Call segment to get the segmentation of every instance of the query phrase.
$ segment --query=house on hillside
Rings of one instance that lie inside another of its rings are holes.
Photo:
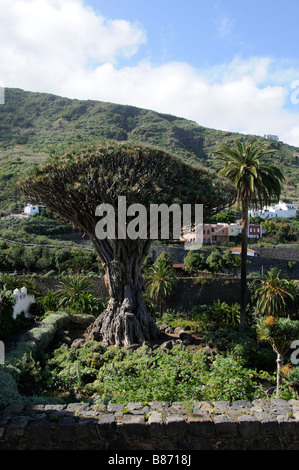
[[[295,205],[291,203],[287,203],[282,201],[279,201],[279,203],[275,205],[271,206],[266,206],[261,210],[250,210],[248,214],[252,217],[258,216],[262,218],[263,219],[272,219],[278,217],[287,218],[291,218],[295,216],[297,210]]]
[[[24,209],[24,214],[28,216],[28,217],[32,216],[36,214],[39,214],[42,209],[46,207],[38,204],[36,205],[31,204],[27,204]]]
[[[183,235],[182,240],[188,243],[200,243],[201,241],[205,244],[220,244],[224,242],[229,242],[228,227],[228,223],[218,223],[216,224],[203,224],[202,228],[202,232],[196,228]]]
[[[189,231],[188,233],[184,234],[181,240],[188,243],[199,243],[202,241],[203,244],[220,244],[231,241],[235,241],[237,236],[241,234],[242,230],[242,227],[240,223],[234,223],[230,224],[226,223],[218,223],[216,224],[203,224],[202,234],[200,230]],[[255,224],[248,224],[248,238],[262,238],[262,226]]]
[[[248,248],[247,251],[247,256],[258,256],[258,253],[253,250]],[[232,253],[233,254],[240,255],[241,253],[241,248],[232,248],[230,249]]]
[[[265,139],[278,142],[279,140],[279,136],[270,134],[265,134],[264,137]]]
[[[263,233],[261,225],[255,224],[248,224],[248,238],[262,238]],[[236,237],[241,234],[242,230],[242,227],[240,223],[231,223],[233,224],[229,224],[229,240],[231,241],[235,241]]]
[[[249,224],[248,225],[248,238],[262,238],[262,229],[261,225]]]

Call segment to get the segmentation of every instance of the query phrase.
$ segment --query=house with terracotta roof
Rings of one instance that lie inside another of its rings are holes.
[[[258,256],[258,253],[253,250],[248,248],[247,251],[247,256]],[[241,248],[232,248],[230,249],[232,253],[233,254],[240,255],[241,253]]]

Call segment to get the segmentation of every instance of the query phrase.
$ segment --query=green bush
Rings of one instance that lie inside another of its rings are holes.
[[[246,369],[241,362],[232,357],[226,358],[219,355],[214,363],[210,363],[207,358],[206,353],[200,350],[193,352],[183,345],[179,345],[170,350],[160,348],[153,350],[146,347],[142,347],[133,352],[123,351],[107,351],[104,356],[109,355],[110,361],[105,363],[99,371],[98,378],[91,386],[91,390],[100,396],[101,400],[117,402],[142,401],[171,401],[214,400],[233,400],[263,396],[253,371]]]
[[[40,362],[36,360],[32,357],[31,351],[29,354],[25,354],[15,365],[15,366],[18,371],[17,380],[18,388],[19,392],[23,395],[30,396],[38,394],[42,391],[44,384],[43,376],[41,367]]]
[[[69,315],[63,312],[58,312],[47,316],[40,322],[39,326],[34,327],[24,334],[21,340],[19,341],[14,349],[6,355],[6,363],[14,365],[21,360],[24,354],[31,355],[35,358],[36,353],[45,350],[52,341],[57,330],[63,327],[69,319]]]
[[[35,317],[42,317],[45,313],[46,310],[44,304],[41,302],[35,302],[31,304],[30,309],[30,314],[34,316]]]
[[[215,361],[213,364],[213,372],[207,376],[207,380],[205,386],[205,398],[211,401],[226,400],[231,402],[237,400],[244,399],[251,400],[258,397],[263,396],[263,392],[259,389],[254,372],[245,368],[241,360],[237,360],[231,356],[229,357],[217,356]]]
[[[21,395],[18,390],[18,387],[16,381],[10,373],[5,370],[1,365],[0,368],[0,408],[7,406],[7,404],[20,403],[22,399]]]
[[[74,387],[82,387],[95,380],[99,369],[104,363],[103,355],[106,349],[97,342],[91,342],[85,343],[84,347],[77,349],[64,344],[54,351],[53,357],[48,362],[47,390],[50,392],[68,392],[73,391]]]
[[[13,316],[13,308],[15,301],[12,296],[10,291],[3,292],[3,290],[0,294],[0,338],[3,339],[7,338],[8,335],[12,333],[13,329],[14,329],[15,323]]]
[[[290,388],[294,390],[297,399],[299,399],[299,366],[295,367],[292,367],[288,369],[286,373],[282,373],[283,378],[285,379],[287,384]]]
[[[142,401],[179,401],[197,399],[204,399],[201,390],[203,379],[202,375],[206,368],[204,352],[192,353],[186,348],[178,346],[170,350],[158,349],[152,350],[144,346],[132,352],[123,350],[109,351],[104,355],[104,359],[110,358],[99,371],[97,380],[91,386],[92,391],[100,396],[102,400],[117,402]]]

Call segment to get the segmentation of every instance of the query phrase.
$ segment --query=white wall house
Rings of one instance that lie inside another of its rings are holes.
[[[28,316],[28,314],[31,304],[34,303],[35,298],[31,295],[28,295],[26,287],[22,287],[21,290],[17,289],[14,290],[12,296],[16,301],[16,302],[13,308],[13,316],[14,320],[21,312],[24,312],[25,316]]]
[[[267,218],[271,219],[276,217],[291,218],[295,216],[297,210],[295,205],[291,203],[286,203],[282,201],[279,201],[279,203],[275,205],[271,206],[266,206],[261,210],[250,210],[249,213],[252,217],[258,216],[262,218],[263,219],[267,219]]]
[[[263,136],[265,137],[264,138],[268,139],[266,140],[279,141],[279,137],[277,135],[267,134]]]
[[[40,208],[41,210],[44,206],[29,204],[27,204],[24,209],[24,213],[28,216],[33,216],[31,215],[39,214],[40,212]]]

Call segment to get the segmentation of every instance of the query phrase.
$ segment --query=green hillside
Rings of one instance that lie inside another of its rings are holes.
[[[33,166],[46,160],[51,153],[79,142],[104,139],[139,141],[163,147],[191,164],[197,162],[213,168],[213,152],[224,142],[233,142],[235,138],[245,137],[240,134],[205,128],[192,121],[177,117],[139,108],[90,100],[81,100],[69,99],[49,94],[28,92],[18,89],[5,89],[5,104],[0,106],[0,213],[5,214],[16,208],[22,208],[24,201],[23,196],[17,192],[15,184],[18,177],[29,171]],[[299,204],[298,187],[299,165],[299,148],[292,147],[280,142],[269,143],[273,149],[278,150],[275,160],[283,168],[286,180],[282,196]]]

